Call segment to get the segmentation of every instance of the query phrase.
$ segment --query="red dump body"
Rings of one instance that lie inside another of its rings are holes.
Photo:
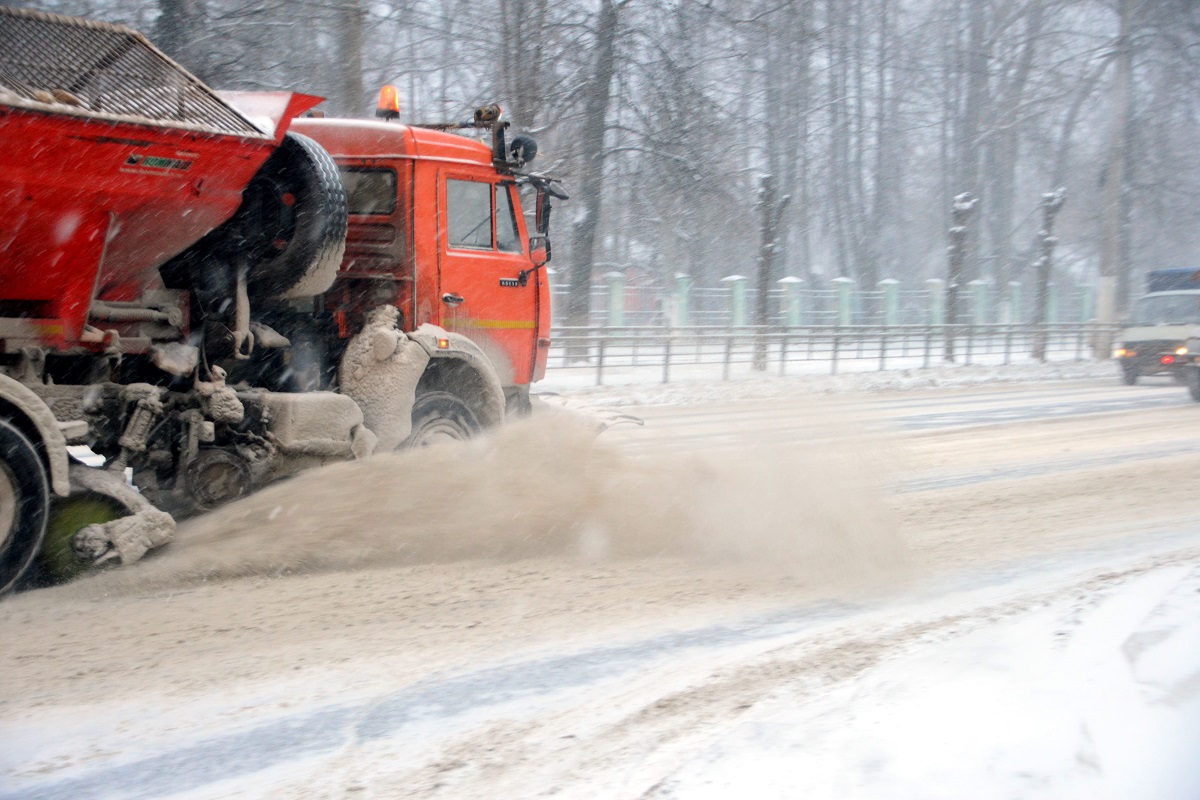
[[[62,347],[79,341],[92,297],[104,300],[134,300],[146,289],[161,286],[156,269],[233,215],[241,202],[242,190],[275,147],[275,139],[266,135],[235,137],[128,123],[94,120],[83,117],[0,105],[0,248],[6,265],[0,272],[0,302],[4,316],[38,320],[47,345]]]
[[[125,28],[35,12],[7,10],[0,19],[0,208],[0,338],[26,338],[32,333],[42,344],[62,349],[79,344],[92,299],[115,301],[134,300],[145,290],[162,286],[156,269],[233,215],[241,202],[243,189],[275,148],[290,119],[320,101],[300,94],[285,99],[277,130],[265,133],[136,33]]]

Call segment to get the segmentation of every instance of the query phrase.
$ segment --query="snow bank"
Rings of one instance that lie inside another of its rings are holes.
[[[1200,567],[1171,564],[1093,592],[1082,592],[982,627],[958,638],[917,641],[847,683],[805,696],[793,688],[754,708],[734,730],[696,755],[652,796],[693,800],[726,797],[901,800],[1049,798],[1192,800],[1200,789],[1200,674],[1196,670],[1200,641]]]

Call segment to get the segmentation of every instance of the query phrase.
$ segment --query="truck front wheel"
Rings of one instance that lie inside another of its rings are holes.
[[[399,449],[419,448],[445,441],[461,441],[471,438],[482,429],[474,412],[459,398],[447,392],[429,391],[417,395],[412,414],[412,432]]]
[[[1139,370],[1134,364],[1124,364],[1121,366],[1122,378],[1122,382],[1126,385],[1134,386],[1137,382],[1139,377]]]
[[[28,568],[40,549],[46,532],[50,495],[46,469],[35,447],[22,432],[6,420],[0,418],[0,594],[10,591]]]

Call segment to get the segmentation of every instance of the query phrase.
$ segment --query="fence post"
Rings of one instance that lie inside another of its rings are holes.
[[[1050,324],[1054,324],[1059,322],[1058,286],[1052,282],[1047,285],[1045,317],[1046,322]]]
[[[783,292],[786,327],[800,327],[803,323],[803,312],[801,291],[804,281],[793,276],[788,276],[777,281]]]
[[[668,326],[664,333],[664,346],[663,373],[662,382],[665,383],[669,382],[669,371],[671,355],[672,333],[672,328]]]
[[[598,343],[597,357],[596,386],[602,385],[602,381],[604,361],[605,348],[607,337],[601,332]]]
[[[726,284],[729,291],[731,320],[730,324],[734,327],[741,327],[746,325],[746,291],[747,277],[740,275],[732,275],[721,279],[721,283]]]
[[[830,282],[834,285],[837,295],[837,325],[842,326],[848,326],[852,324],[852,292],[855,280],[844,276],[835,278]]]
[[[625,274],[616,270],[605,273],[604,277],[607,285],[607,302],[608,308],[607,327],[614,328],[625,327]]]
[[[786,373],[786,363],[788,350],[790,327],[785,327],[781,334],[780,343],[780,353],[779,374],[782,378]]]
[[[690,297],[691,279],[688,274],[680,272],[675,274],[674,301],[672,318],[668,316],[668,326],[677,327],[685,327],[690,325],[690,311],[689,307]]]
[[[734,339],[734,335],[727,332],[724,356],[723,375],[722,380],[729,381]]]

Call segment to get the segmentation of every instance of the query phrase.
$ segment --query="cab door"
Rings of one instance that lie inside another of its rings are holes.
[[[529,384],[536,350],[539,271],[522,272],[532,268],[515,185],[499,176],[447,169],[439,175],[439,254],[441,321],[445,328],[469,336],[491,359],[504,386]]]

